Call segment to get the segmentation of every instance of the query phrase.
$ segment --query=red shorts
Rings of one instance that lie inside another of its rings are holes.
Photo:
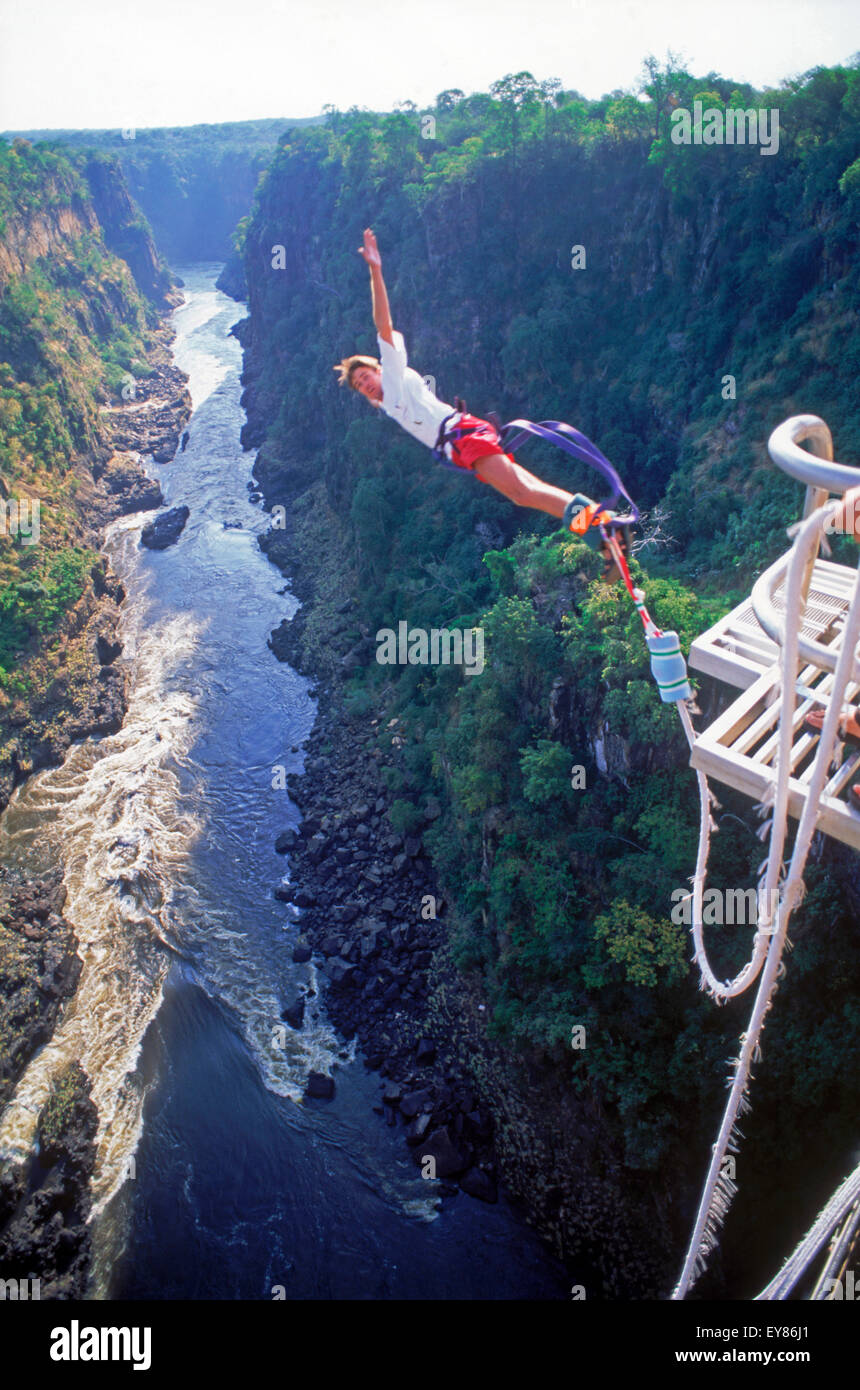
[[[514,461],[511,455],[507,455],[502,447],[498,432],[490,422],[470,414],[463,414],[456,426],[475,426],[472,431],[451,444],[452,463],[456,466],[474,472],[476,462],[484,458],[500,454]],[[486,482],[478,473],[479,481]]]

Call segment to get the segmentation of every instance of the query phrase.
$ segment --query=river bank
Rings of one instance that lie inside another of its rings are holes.
[[[116,633],[124,590],[102,556],[94,563],[84,592],[38,649],[24,653],[16,674],[26,683],[26,694],[0,692],[0,813],[5,807],[15,787],[35,770],[59,763],[72,743],[93,735],[113,732],[121,726],[126,704],[126,675],[114,664],[122,651]],[[103,441],[94,455],[74,458],[71,468],[77,483],[75,544],[99,550],[108,524],[120,516],[161,507],[163,499],[159,482],[148,477],[140,461],[145,453],[164,463],[175,452],[191,408],[183,375],[171,360],[172,332],[168,323],[155,331],[156,343],[149,360],[152,375],[137,382],[132,400],[103,408],[100,421]]]
[[[91,1244],[87,1221],[90,1209],[89,1183],[95,1154],[93,1140],[97,1117],[88,1076],[75,1064],[65,1074],[38,1122],[38,1155],[28,1167],[5,1168],[0,1176],[0,1273],[5,1280],[39,1280],[38,1298],[81,1298],[86,1290]],[[62,913],[66,895],[60,871],[38,882],[17,883],[4,873],[0,886],[0,1106],[5,1104],[31,1055],[51,1038],[65,1004],[73,995],[83,967],[74,930]]]
[[[94,562],[84,592],[37,651],[24,654],[19,671],[27,693],[3,694],[0,712],[0,813],[16,787],[37,770],[61,764],[72,743],[120,730],[127,707],[128,673],[118,661],[123,649],[117,631],[126,590],[102,556]],[[0,1276],[40,1279],[40,1298],[81,1298],[86,1290],[90,1256],[89,1187],[95,1155],[96,1109],[91,1098],[91,1080],[79,1065],[65,1071],[38,1120],[38,1152],[29,1164],[5,1171],[0,1189]],[[52,1036],[66,1004],[74,995],[82,968],[75,931],[62,912],[66,896],[60,870],[35,880],[5,869],[0,880],[0,1053],[4,1059],[0,1082],[1,1110],[30,1060]],[[184,375],[172,362],[170,323],[158,327],[149,363],[153,373],[136,385],[134,399],[102,409],[101,443],[93,455],[72,460],[77,486],[75,543],[97,550],[102,546],[107,525],[118,517],[161,506],[161,487],[142,469],[143,454],[165,461],[175,452],[191,408]]]

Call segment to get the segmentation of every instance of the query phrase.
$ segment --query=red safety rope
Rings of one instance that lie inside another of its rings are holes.
[[[601,532],[610,548],[623,579],[626,588],[640,616],[647,636],[662,636],[661,630],[657,628],[645,605],[643,590],[634,588],[628,565],[621,546],[613,533],[601,526]]]

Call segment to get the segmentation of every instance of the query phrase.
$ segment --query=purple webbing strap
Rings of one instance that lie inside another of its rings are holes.
[[[576,458],[601,472],[613,489],[612,496],[599,505],[612,510],[622,497],[631,509],[629,515],[612,519],[615,526],[632,525],[639,520],[639,511],[627,492],[616,470],[592,441],[574,427],[560,421],[544,421],[537,423],[523,419],[516,419],[504,425],[500,434],[506,452],[512,451],[530,435],[541,438],[567,452]]]

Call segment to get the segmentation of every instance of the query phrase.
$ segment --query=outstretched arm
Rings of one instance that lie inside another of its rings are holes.
[[[370,271],[373,314],[374,322],[378,333],[384,341],[393,344],[393,327],[387,293],[382,273],[381,257],[378,249],[375,234],[368,228],[364,231],[363,244],[358,250],[368,265]]]

